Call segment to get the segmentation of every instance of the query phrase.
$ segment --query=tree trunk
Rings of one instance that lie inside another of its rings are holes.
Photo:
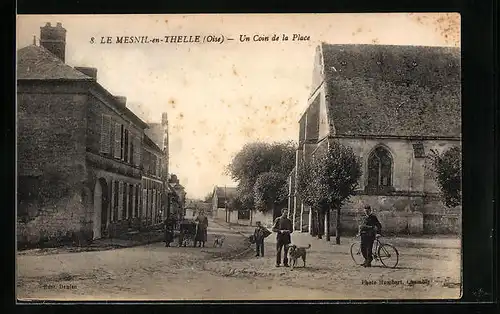
[[[321,209],[321,208],[317,210],[318,215],[317,213],[318,220],[317,218],[318,224],[318,239],[322,239],[323,234],[324,230],[324,218],[323,213]]]
[[[341,213],[340,206],[337,207],[336,218],[336,244],[339,245],[340,243],[340,238],[341,220]]]
[[[328,208],[326,212],[326,241],[330,241],[330,230],[331,212],[329,208]]]
[[[311,218],[310,229],[310,233],[312,237],[317,236],[317,231],[316,233],[317,227],[317,223],[316,218],[317,214],[316,213],[313,209],[314,208],[310,208],[309,214]]]

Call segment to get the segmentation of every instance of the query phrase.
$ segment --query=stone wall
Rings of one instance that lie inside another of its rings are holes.
[[[47,204],[42,206],[32,205],[36,206],[37,215],[28,221],[18,221],[17,226],[17,242],[19,248],[35,246],[36,245],[42,245],[52,246],[58,243],[73,243],[77,245],[85,245],[92,236],[92,227],[90,219],[90,214],[84,204],[84,201],[79,193],[75,193],[70,196]]]
[[[82,243],[85,237],[91,237],[90,215],[84,200],[92,193],[83,186],[86,179],[85,145],[86,127],[85,113],[87,96],[81,86],[73,83],[60,83],[56,84],[49,82],[39,83],[19,82],[17,94],[18,133],[17,144],[18,151],[17,162],[18,177],[17,236],[19,246],[58,241],[71,241]]]
[[[387,211],[383,211],[381,212],[377,212],[376,215],[382,225],[382,234],[387,235],[402,235],[406,234],[411,235],[419,235],[423,233],[424,225],[423,214],[419,212],[399,212],[399,213]],[[341,235],[353,235],[357,234],[359,225],[363,216],[363,212],[354,210],[343,210],[341,213]],[[331,214],[330,235],[335,235],[336,221],[336,211],[332,211]]]
[[[455,213],[429,213],[423,214],[423,225],[424,233],[429,234],[452,234],[461,235],[462,229],[462,217],[460,212]]]

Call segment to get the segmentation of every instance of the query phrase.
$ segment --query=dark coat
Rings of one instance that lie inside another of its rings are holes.
[[[196,233],[195,240],[196,241],[206,242],[207,240],[208,219],[206,216],[199,216],[194,220],[199,223],[198,224]]]
[[[380,233],[382,228],[382,226],[378,219],[374,214],[371,214],[364,217],[360,226],[360,233],[361,235],[370,236],[375,236],[376,232]]]
[[[273,227],[273,232],[277,232],[277,240],[278,242],[283,244],[287,244],[291,243],[291,234],[293,231],[293,226],[292,222],[289,218],[285,217],[277,217],[275,221]],[[287,230],[290,232],[284,233],[278,232],[281,230]]]

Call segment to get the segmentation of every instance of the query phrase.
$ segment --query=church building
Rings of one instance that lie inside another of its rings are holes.
[[[426,157],[432,149],[441,153],[454,146],[461,146],[461,102],[460,49],[451,47],[361,45],[335,45],[323,43],[317,47],[314,61],[313,82],[307,108],[301,118],[295,169],[290,173],[289,184],[290,192],[289,205],[296,230],[313,233],[314,216],[309,207],[302,203],[296,190],[297,170],[317,152],[328,147],[333,140],[352,147],[362,164],[362,173],[356,193],[342,209],[341,216],[342,231],[355,233],[360,216],[364,205],[371,205],[388,233],[459,233],[461,224],[461,208],[450,209],[445,207],[440,198],[437,183],[428,166],[429,161]],[[335,231],[335,212],[332,210],[330,230]]]

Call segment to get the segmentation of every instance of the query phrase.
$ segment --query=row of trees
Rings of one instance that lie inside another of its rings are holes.
[[[264,212],[270,211],[274,212],[276,205],[281,203],[288,198],[288,188],[287,179],[295,164],[295,158],[296,146],[294,142],[272,143],[255,142],[247,144],[233,157],[232,161],[227,167],[227,172],[234,180],[238,182],[237,193],[237,197],[230,202],[229,207],[236,209],[245,209],[250,210],[254,208]]]
[[[310,206],[313,213],[317,218],[316,222],[318,231],[318,237],[321,237],[322,222],[326,220],[326,238],[330,241],[330,216],[331,210],[336,210],[336,243],[340,245],[341,223],[341,208],[349,198],[355,194],[362,171],[360,159],[349,146],[333,141],[326,149],[318,150],[314,156],[299,168],[297,178],[297,192],[304,204]],[[241,151],[237,153],[226,169],[233,179],[238,182],[238,192],[237,196],[230,205],[233,209],[257,209],[265,212],[270,210],[274,211],[276,205],[284,201],[288,195],[288,189],[287,178],[295,164],[296,145],[292,142],[270,144],[257,142],[245,145]],[[433,150],[428,156],[428,164],[435,175],[446,206],[453,207],[461,204],[461,147],[454,147],[441,154]]]
[[[343,204],[354,194],[357,187],[359,179],[362,173],[360,160],[354,153],[351,147],[343,145],[337,142],[332,142],[327,149],[318,151],[299,171],[297,181],[297,191],[304,203],[309,206],[317,218],[318,237],[321,238],[321,233],[322,222],[326,220],[326,233],[327,241],[330,241],[330,217],[331,209],[336,210],[336,243],[340,245],[340,210]]]

